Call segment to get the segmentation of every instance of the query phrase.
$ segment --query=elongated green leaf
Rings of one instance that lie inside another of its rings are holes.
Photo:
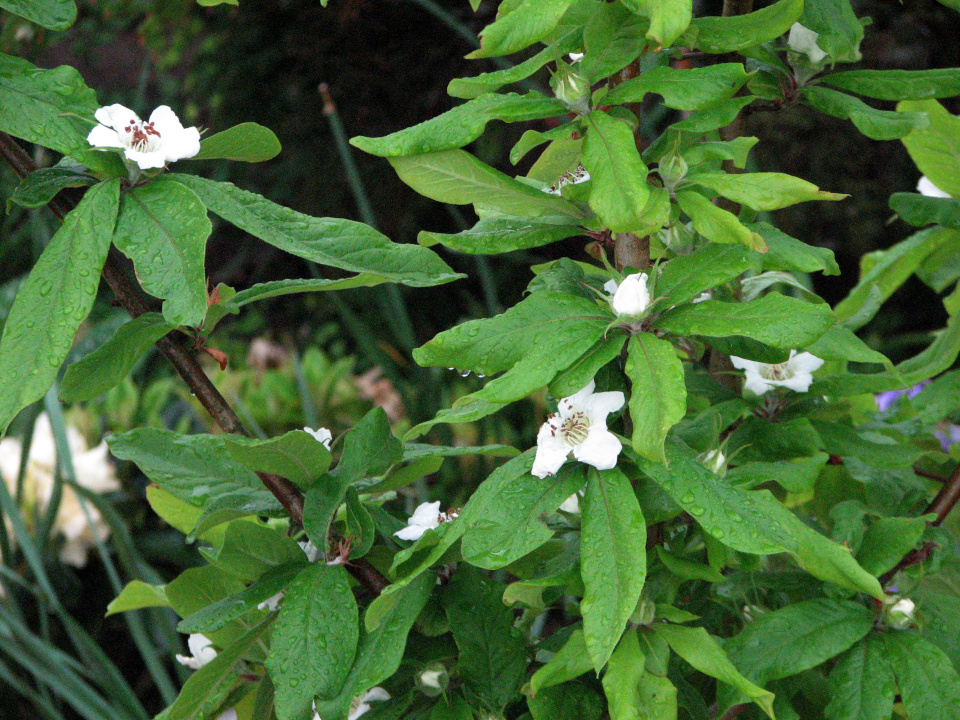
[[[86,137],[93,125],[93,114],[99,106],[95,93],[85,85],[79,71],[65,65],[51,70],[42,70],[22,59],[0,53],[0,130],[25,140],[45,146],[65,154],[79,148],[88,148]],[[32,0],[19,0],[18,4],[36,6]],[[81,117],[90,117],[90,123],[82,121]]]
[[[192,675],[184,686],[176,701],[165,713],[164,720],[194,720],[200,717],[206,717],[215,710],[239,680],[235,667],[258,641],[274,620],[274,616],[270,615],[218,653],[216,657]]]
[[[744,226],[734,214],[715,205],[700,193],[690,190],[676,192],[676,198],[680,207],[691,219],[694,229],[705,238],[716,243],[740,243],[752,249],[762,251],[766,249],[764,241],[760,235]]]
[[[538,693],[541,689],[577,678],[593,668],[593,664],[587,651],[583,630],[575,629],[562,648],[542,667],[537,670],[531,678],[530,687],[533,694]]]
[[[212,228],[203,204],[194,192],[178,183],[161,178],[146,185],[135,187],[123,196],[113,238],[114,245],[134,262],[138,279],[146,291],[164,300],[163,317],[173,325],[199,326],[205,317],[207,306],[205,259],[206,242]]]
[[[166,592],[172,608],[182,618],[187,617],[207,606],[243,591],[245,585],[235,577],[213,565],[207,565],[188,569],[166,585]],[[230,622],[219,630],[209,633],[208,637],[217,647],[224,647],[235,641],[261,620],[265,613],[254,611],[245,616]]]
[[[584,622],[584,634],[587,650],[597,672],[605,665],[619,642],[628,621],[639,601],[646,575],[646,523],[630,482],[618,469],[588,472],[587,488],[583,501],[581,568],[585,591],[581,606]]]
[[[603,703],[597,692],[585,685],[569,683],[568,684],[552,686],[532,697],[527,697],[527,703],[533,720],[599,720],[603,714]]]
[[[658,295],[665,297],[667,306],[683,303],[695,298],[702,293],[735,278],[754,264],[755,260],[744,248],[737,245],[707,244],[689,255],[674,258],[664,265],[656,286]]]
[[[660,329],[683,336],[696,334],[710,337],[745,336],[782,349],[793,349],[807,346],[824,334],[834,321],[830,308],[823,304],[813,304],[794,298],[771,292],[756,300],[742,303],[731,303],[709,300],[700,303],[683,305],[669,311],[659,318],[656,324]]]
[[[201,141],[200,152],[192,158],[196,160],[211,159],[224,159],[248,162],[260,162],[272,159],[280,153],[281,147],[278,139],[272,130],[253,122],[245,122],[208,137]]]
[[[0,377],[4,378],[0,392],[0,435],[19,411],[44,395],[52,384],[69,351],[76,332],[89,313],[95,298],[101,270],[109,248],[111,230],[115,221],[119,200],[119,180],[113,180],[96,185],[88,191],[75,209],[69,213],[18,292],[0,336]]]
[[[911,720],[951,720],[960,704],[960,678],[946,654],[936,646],[910,631],[886,633],[883,637],[883,643],[887,658],[897,679],[904,708]]]
[[[126,585],[118,596],[111,601],[107,608],[106,616],[122,612],[148,607],[166,607],[170,605],[163,585],[152,585],[139,580],[132,580]]]
[[[81,187],[94,184],[96,179],[85,173],[79,167],[59,164],[52,167],[39,169],[29,174],[15,187],[13,193],[7,198],[6,209],[8,215],[14,203],[26,208],[37,208],[45,206],[61,189],[72,187]]]
[[[759,138],[751,137],[738,137],[728,141],[712,141],[700,142],[681,152],[682,157],[687,161],[688,165],[693,166],[719,160],[720,161],[730,160],[734,166],[741,169],[745,168],[750,150],[759,142]]]
[[[473,254],[497,254],[517,250],[534,248],[571,237],[583,234],[583,229],[577,225],[569,224],[568,218],[563,218],[563,224],[534,223],[528,218],[513,218],[491,217],[481,219],[474,227],[456,234],[447,234],[425,231],[421,231],[418,236],[418,243],[424,246],[431,246],[439,243],[455,251]]]
[[[236,435],[224,436],[227,451],[236,462],[253,470],[281,475],[302,486],[309,484],[325,473],[329,467],[331,460],[330,452],[322,443],[305,431],[295,430],[278,437],[262,440]]]
[[[632,131],[626,123],[614,119],[602,111],[595,111],[586,117],[585,122],[588,128],[583,147],[582,164],[591,176],[590,206],[610,229],[616,232],[628,232],[645,226],[642,216],[650,193],[647,181],[647,168],[640,157]]]
[[[691,182],[710,189],[736,202],[758,210],[775,210],[802,202],[818,200],[840,200],[849,196],[819,190],[815,185],[799,178],[781,173],[747,173],[741,174],[711,173],[699,173],[686,178]]]
[[[821,80],[831,86],[873,98],[892,101],[913,100],[922,100],[930,98],[948,98],[960,95],[960,77],[953,67],[927,70],[858,70],[835,73],[824,76]]]
[[[668,441],[665,449],[669,466],[640,460],[641,470],[653,479],[711,535],[724,544],[739,551],[756,554],[790,552],[806,570],[815,576],[851,590],[865,592],[879,599],[884,595],[877,580],[857,564],[849,550],[831,541],[805,525],[767,491],[747,492],[722,482],[692,457],[692,453],[675,441]]]
[[[522,49],[545,37],[556,27],[573,0],[524,0],[514,5],[507,14],[499,15],[496,21],[480,32],[481,48],[465,56],[469,59],[507,55]]]
[[[761,268],[765,270],[776,269],[803,272],[822,272],[826,275],[840,275],[840,269],[831,250],[810,245],[789,236],[767,223],[754,223],[747,226],[762,237],[769,250],[761,256],[753,256],[761,261]]]
[[[898,139],[908,135],[915,130],[922,130],[929,126],[930,120],[924,112],[896,112],[875,109],[857,98],[831,89],[819,86],[810,86],[801,89],[799,94],[801,102],[828,115],[842,119],[848,119],[866,136],[875,140],[889,140]]]
[[[0,7],[5,9],[12,13],[46,28],[54,30],[66,30],[75,22],[77,14],[77,8],[74,0],[0,0]]]
[[[569,463],[554,476],[539,479],[530,473],[534,455],[530,451],[509,461],[491,474],[474,493],[462,511],[459,520],[465,527],[462,542],[463,558],[475,566],[490,569],[500,568],[531,552],[551,538],[554,532],[542,521],[544,516],[555,512],[564,499],[584,486],[583,467],[577,463]],[[511,497],[509,504],[502,501],[504,497]]]
[[[522,642],[513,626],[513,612],[502,603],[504,586],[475,568],[462,563],[451,583],[447,586],[441,600],[460,652],[458,670],[465,684],[466,690],[494,712],[500,713],[505,705],[515,698],[526,675],[527,658]]]
[[[105,344],[79,361],[69,366],[61,385],[61,398],[69,403],[93,399],[120,383],[127,375],[142,355],[159,339],[174,329],[159,313],[146,313],[123,325]]]
[[[953,229],[960,229],[960,200],[950,198],[930,197],[914,193],[894,193],[890,198],[890,206],[898,215],[902,219],[913,226],[920,227],[930,224],[936,224]]]
[[[605,339],[600,341],[592,347],[564,371],[560,372],[550,384],[550,391],[556,397],[564,397],[574,394],[584,387],[596,376],[600,369],[619,356],[622,349],[627,340],[627,335],[611,334]]]
[[[384,410],[376,406],[364,416],[346,436],[340,461],[331,475],[344,487],[366,476],[374,476],[382,474],[403,457],[403,446],[392,434],[389,420]]]
[[[660,339],[651,333],[638,333],[629,339],[629,353],[625,369],[626,375],[630,379],[632,388],[629,404],[630,416],[633,424],[632,445],[641,456],[654,461],[664,461],[664,441],[669,430],[686,414],[686,392],[683,367],[670,341]]]
[[[351,277],[339,279],[296,279],[272,281],[258,284],[238,292],[223,304],[230,311],[238,311],[240,307],[250,303],[271,298],[300,293],[350,289],[358,287],[370,287],[391,281],[382,275],[371,273],[362,273]],[[209,325],[209,321],[204,325]]]
[[[650,27],[646,36],[661,47],[669,47],[689,26],[692,16],[692,0],[666,0],[662,2],[658,0],[628,0],[625,4],[633,10],[649,17],[650,21]]]
[[[923,174],[936,186],[954,198],[960,198],[960,119],[950,113],[936,99],[903,101],[897,104],[898,112],[925,112],[929,117],[930,125],[925,129],[915,131],[901,139],[914,162]]]
[[[725,477],[731,482],[746,489],[750,489],[768,482],[776,482],[789,492],[796,493],[806,493],[811,491],[821,471],[830,457],[825,453],[818,453],[808,458],[797,458],[789,461],[767,462],[748,462],[728,471]]]
[[[892,568],[919,543],[925,532],[928,517],[913,518],[887,517],[878,519],[867,529],[857,555],[858,562],[869,572],[876,575],[881,575]]]
[[[859,312],[872,298],[876,308],[900,287],[925,259],[944,243],[956,238],[956,231],[934,227],[918,232],[888,249],[868,254],[861,259],[861,275],[857,284],[850,292],[834,309],[835,316],[851,330],[857,330],[871,320],[873,315],[865,315]]]
[[[861,604],[842,600],[816,599],[798,602],[773,612],[762,614],[751,622],[736,636],[725,643],[725,649],[736,667],[745,675],[761,686],[773,680],[787,677],[817,666],[849,648],[869,633],[873,623],[873,613]],[[735,696],[737,703],[742,694],[726,692],[727,703]]]
[[[819,0],[815,2],[806,2],[799,22],[805,27],[815,31],[818,35],[816,42],[817,46],[827,53],[833,62],[857,62],[862,58],[859,49],[864,33],[863,24],[857,17],[849,0]]]
[[[273,203],[258,195],[244,191],[232,185],[186,175],[169,175],[171,179],[193,190],[211,211],[242,229],[287,252],[321,264],[353,272],[375,274],[389,281],[419,287],[445,283],[463,276],[453,272],[434,252],[414,245],[396,244],[367,225],[349,220],[310,217]]]
[[[342,567],[319,564],[301,571],[289,588],[280,611],[277,625],[272,634],[271,651],[266,663],[274,687],[277,715],[280,720],[294,720],[309,711],[314,696],[331,697],[339,693],[345,682],[357,651],[359,632],[358,608],[350,587],[346,571]]]
[[[641,649],[636,629],[631,628],[626,631],[609,660],[607,670],[602,679],[602,683],[607,700],[611,720],[646,720],[649,716],[644,714],[643,699],[641,692],[641,682],[644,671],[644,654]]]
[[[891,717],[895,695],[895,685],[893,672],[887,659],[884,655],[884,645],[879,635],[871,634],[842,654],[828,676],[832,695],[830,702],[824,709],[824,715],[831,720],[873,720]]]
[[[457,205],[474,204],[485,206],[507,215],[555,216],[582,218],[585,214],[567,201],[514,180],[478,160],[462,150],[449,150],[417,156],[388,158],[400,179],[419,193],[432,199]]]
[[[774,695],[753,683],[742,675],[716,640],[702,628],[661,624],[656,626],[655,631],[668,642],[672,650],[698,670],[727,684],[741,691],[765,711],[769,717],[774,718],[773,705]]]
[[[610,76],[627,66],[638,57],[645,43],[644,36],[650,25],[646,19],[640,17],[618,3],[612,3],[593,6],[583,32],[583,56],[573,68],[576,73],[584,77],[590,85]]]
[[[892,364],[886,356],[872,349],[855,335],[849,328],[840,324],[834,324],[823,335],[814,342],[806,346],[806,350],[822,359],[845,360],[866,363],[879,363],[892,370]]]
[[[546,97],[539,93],[532,92],[525,95],[511,94],[486,94],[471,100],[425,122],[380,138],[356,137],[351,139],[351,144],[363,151],[382,157],[392,157],[422,154],[463,147],[481,136],[488,122],[495,120],[507,122],[519,122],[562,115],[567,112],[566,106],[557,99]]]
[[[798,19],[803,9],[803,0],[780,0],[764,8],[744,15],[725,17],[706,17],[696,18],[691,22],[688,30],[677,40],[677,44],[716,54],[741,51],[772,40],[784,34]]]
[[[222,547],[216,557],[216,566],[232,574],[245,583],[256,580],[268,572],[282,566],[294,564],[301,564],[307,559],[304,551],[291,539],[278,530],[255,522],[245,521],[234,521],[227,526]]]

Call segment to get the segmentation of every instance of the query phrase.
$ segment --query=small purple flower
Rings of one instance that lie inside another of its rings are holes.
[[[919,394],[931,381],[927,380],[920,383],[910,388],[882,392],[875,395],[875,400],[877,405],[878,411],[885,411],[892,407],[899,398],[906,395],[909,400]]]
[[[953,444],[960,442],[960,426],[947,423],[941,423],[933,432],[934,436],[939,440],[944,451],[948,451]]]

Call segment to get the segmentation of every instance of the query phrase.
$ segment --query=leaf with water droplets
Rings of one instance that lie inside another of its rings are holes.
[[[106,257],[119,202],[120,180],[111,180],[95,186],[88,191],[75,209],[69,213],[18,292],[0,337],[0,377],[4,378],[0,391],[0,433],[4,432],[11,421],[21,409],[43,396],[55,379],[59,368],[65,360],[76,332],[92,307],[101,270]]]
[[[279,154],[281,148],[278,138],[270,129],[253,122],[244,122],[201,140],[201,151],[191,159],[197,160],[212,159],[225,159],[248,162],[260,162],[269,160]]]
[[[293,720],[307,713],[315,696],[332,697],[338,694],[344,685],[356,653],[359,634],[358,606],[350,589],[347,572],[341,567],[319,564],[302,571],[291,585],[281,608],[277,625],[272,634],[271,649],[266,665],[275,688],[276,713],[280,720]]]
[[[686,413],[686,391],[683,366],[673,346],[669,341],[657,338],[653,333],[639,333],[629,338],[629,351],[625,372],[631,382],[632,388],[629,404],[630,416],[633,423],[632,443],[635,450],[645,458],[658,461],[664,460],[663,443],[668,432]]]
[[[933,644],[911,631],[893,631],[882,636],[887,658],[892,666],[899,687],[904,709],[911,720],[954,720],[960,705],[960,677],[945,653]]]
[[[839,657],[829,676],[831,700],[824,710],[824,716],[830,720],[872,720],[891,717],[896,691],[896,685],[892,669],[885,655],[883,639],[880,634],[870,634]]]
[[[227,450],[235,461],[255,471],[271,473],[283,476],[302,487],[306,487],[325,473],[329,467],[331,460],[330,452],[324,445],[311,435],[303,430],[293,430],[282,435],[264,440],[231,434],[224,436]]]
[[[586,492],[583,501],[581,552],[581,572],[585,588],[581,609],[584,619],[584,632],[587,650],[598,673],[613,652],[640,598],[646,575],[646,524],[640,507],[629,481],[619,469],[589,472]]]

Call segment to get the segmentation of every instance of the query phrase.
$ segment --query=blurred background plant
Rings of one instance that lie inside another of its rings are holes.
[[[485,0],[475,15],[466,0],[332,0],[326,9],[314,0],[240,0],[239,6],[202,7],[193,0],[80,0],[80,21],[67,33],[46,32],[8,13],[0,13],[0,48],[47,68],[66,63],[78,68],[104,104],[119,102],[140,112],[166,102],[188,123],[219,129],[252,120],[274,129],[285,149],[276,160],[264,164],[204,163],[197,169],[309,214],[361,219],[401,242],[415,242],[418,231],[456,232],[473,224],[466,211],[432,202],[402,185],[386,162],[350,150],[348,136],[386,134],[437,115],[456,103],[445,92],[450,79],[496,69],[495,60],[464,61],[497,5]],[[94,402],[62,409],[54,393],[22,414],[0,446],[0,554],[0,718],[146,718],[172,700],[185,675],[172,656],[184,648],[169,610],[154,608],[103,617],[108,602],[130,578],[158,584],[201,562],[199,554],[147,507],[144,476],[105,457],[104,435],[140,426],[214,432],[211,421],[157,353],[147,353],[129,379]],[[375,405],[383,407],[398,433],[477,388],[477,379],[415,365],[409,351],[464,318],[495,314],[520,299],[532,264],[579,253],[585,240],[576,238],[547,247],[488,259],[440,250],[448,264],[472,279],[436,288],[414,289],[389,286],[283,297],[225,319],[210,341],[229,358],[223,371],[210,359],[209,372],[254,435],[271,436],[303,426],[331,428],[335,438]],[[754,169],[786,171],[851,198],[810,211],[803,205],[776,213],[776,224],[794,237],[834,250],[843,275],[797,278],[834,303],[855,284],[861,261],[913,232],[902,221],[889,222],[888,195],[914,188],[919,175],[900,142],[873,142],[842,121],[788,107],[779,112],[750,114],[745,133],[761,137]],[[960,66],[960,15],[931,0],[911,0],[895,7],[875,1],[856,2],[857,15],[873,17],[863,45],[863,67],[917,69]],[[209,280],[240,288],[275,279],[311,276],[317,269],[224,224],[216,227],[208,247]],[[896,294],[861,336],[895,361],[914,353],[944,321],[933,291],[913,277]],[[13,206],[0,222],[0,322],[6,317],[18,284],[57,227],[52,214]],[[431,438],[444,444],[532,446],[545,404],[540,396],[470,426],[436,426]],[[489,471],[493,461],[482,456],[451,459],[397,501],[407,514],[421,501],[440,499],[456,508]],[[124,320],[104,293],[73,350],[75,360],[103,342]],[[512,174],[507,152],[525,127],[495,123],[472,149],[478,157]],[[876,421],[930,434],[932,427],[905,394],[882,407]],[[652,140],[670,118],[670,111],[650,101],[643,116],[642,136]],[[16,182],[5,166],[0,171],[0,195],[7,198]],[[697,14],[719,14],[720,0],[696,3]],[[940,434],[955,441],[954,428],[937,420]],[[944,450],[957,460],[958,445],[948,441]],[[951,112],[960,112],[955,99],[944,103]],[[530,81],[546,88],[542,72]],[[548,129],[542,120],[526,127]]]

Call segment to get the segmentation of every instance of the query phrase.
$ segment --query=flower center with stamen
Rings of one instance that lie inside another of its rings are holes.
[[[760,376],[768,380],[780,381],[791,378],[793,373],[789,366],[789,362],[782,363],[763,366],[759,369]]]
[[[563,438],[569,445],[574,446],[581,444],[587,438],[589,431],[589,420],[583,412],[576,412],[563,419],[563,421],[559,429]]]
[[[155,147],[155,142],[160,140],[160,134],[155,128],[153,123],[147,123],[142,125],[133,119],[123,130],[131,135],[128,141],[130,147],[144,153],[150,151]]]

